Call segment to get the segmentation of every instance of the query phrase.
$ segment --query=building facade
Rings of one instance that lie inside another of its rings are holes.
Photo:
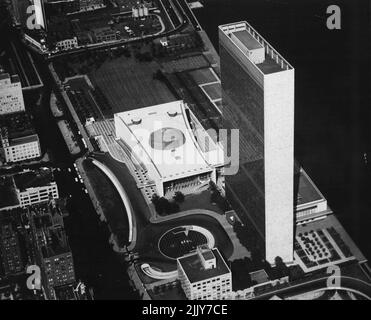
[[[219,180],[221,169],[224,165],[224,153],[221,145],[213,140],[209,132],[205,130],[196,117],[182,100],[159,105],[118,113],[114,117],[116,133],[116,137],[125,152],[129,152],[128,155],[136,166],[147,173],[149,178],[147,184],[155,186],[157,195],[172,198],[175,192],[180,191],[185,194],[190,194],[208,187],[211,181],[217,184]]]
[[[57,185],[54,179],[53,172],[49,169],[42,170],[44,171],[27,172],[14,175],[14,179],[19,201],[21,207],[25,207],[40,203],[45,202],[52,199],[59,199],[59,194]]]
[[[45,272],[47,276],[48,286],[53,287],[53,288],[67,284],[74,283],[75,279],[75,274],[74,270],[73,257],[71,252],[67,252],[62,254],[54,256],[43,258],[43,265]]]
[[[295,166],[295,177],[294,175],[296,191],[295,194],[297,194],[294,208],[295,214],[295,218],[296,224],[304,224],[312,221],[318,219],[323,218],[328,215],[333,213],[329,207],[326,199],[311,179],[307,174],[304,169],[298,166]]]
[[[79,47],[78,46],[78,42],[77,37],[72,37],[74,38],[62,40],[57,42],[56,45],[56,47],[60,50],[68,50]]]
[[[93,10],[105,7],[104,2],[103,0],[79,0],[80,8],[81,11],[84,11]]]
[[[9,114],[18,112],[26,110],[25,109],[21,83],[19,77],[16,75],[11,76],[7,73],[0,73],[0,115]]]
[[[78,12],[80,9],[80,1],[78,0],[49,0],[43,4],[46,8],[47,11],[49,6],[50,7],[54,8],[53,9],[57,10],[63,14],[67,14],[75,12]]]
[[[12,224],[10,220],[6,222],[0,220],[0,256],[2,263],[4,274],[5,276],[12,275],[19,273],[24,271],[19,240],[16,230],[15,231]]]
[[[212,249],[199,247],[196,252],[177,259],[178,273],[178,277],[186,297],[190,300],[223,300],[231,298],[232,290],[232,274],[228,266],[221,255],[218,249]]]
[[[55,288],[69,284],[75,284],[75,275],[73,258],[64,227],[63,216],[61,211],[56,203],[45,202],[44,204],[28,207],[28,215],[33,233],[37,256],[37,262],[41,268],[41,282],[45,293],[48,299],[56,299]]]
[[[19,191],[18,193],[20,204],[21,207],[25,207],[31,205],[47,201],[51,198],[55,199],[59,198],[58,190],[56,182],[52,182],[45,186],[35,187],[33,187],[29,188],[23,191]]]
[[[20,137],[15,139],[9,139],[6,133],[2,132],[0,134],[2,150],[5,158],[5,162],[10,163],[18,162],[36,158],[40,157],[41,155],[40,145],[38,135],[36,134],[24,137]]]
[[[115,30],[114,30],[109,27],[104,27],[100,28],[97,28],[93,30],[93,32],[96,42],[103,42],[114,41],[118,39],[118,36]]]
[[[22,110],[21,112],[6,114],[0,116],[0,143],[1,157],[3,162],[12,163],[37,158],[41,156],[41,150],[38,136],[33,125],[31,116]]]
[[[226,176],[226,192],[239,213],[253,222],[256,228],[265,241],[265,257],[267,261],[273,264],[276,257],[280,257],[287,263],[293,262],[294,200],[294,69],[277,51],[246,22],[242,22],[219,26],[220,55],[224,127],[239,130],[239,166],[237,175]]]

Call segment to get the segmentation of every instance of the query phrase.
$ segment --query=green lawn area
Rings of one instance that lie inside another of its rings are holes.
[[[225,213],[217,206],[219,205],[213,205],[210,200],[211,194],[211,192],[207,190],[202,192],[198,194],[187,195],[185,196],[185,200],[184,202],[180,204],[180,211],[183,211],[197,209],[203,209],[213,211],[217,213],[221,214]]]
[[[222,98],[222,94],[221,85],[220,83],[216,83],[212,84],[204,85],[203,88],[209,97],[213,100],[217,99],[221,99]]]
[[[97,168],[91,163],[84,161],[83,165],[86,173],[88,176],[94,190],[96,196],[101,206],[109,226],[112,231],[118,238],[122,244],[126,244],[128,236],[128,223],[126,211],[123,205],[118,193],[107,177]]]
[[[114,113],[132,110],[138,108],[160,104],[176,100],[176,99],[166,85],[162,82],[153,78],[154,74],[158,71],[160,67],[157,62],[153,61],[149,62],[138,62],[133,58],[121,57],[105,61],[99,68],[89,73],[89,77],[92,81],[94,85],[99,87],[107,98],[112,106]]]
[[[200,69],[189,72],[189,73],[198,85],[202,85],[203,84],[212,82],[217,81],[217,79],[210,69],[211,68],[202,68],[204,69]]]

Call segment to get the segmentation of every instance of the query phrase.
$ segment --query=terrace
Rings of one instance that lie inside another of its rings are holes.
[[[295,245],[294,243],[295,257],[295,261],[302,269],[306,273],[325,268],[331,265],[344,263],[355,259],[362,260],[362,256],[360,256],[359,251],[345,232],[342,227],[334,216],[329,216],[328,218],[304,227],[300,227],[297,231]]]

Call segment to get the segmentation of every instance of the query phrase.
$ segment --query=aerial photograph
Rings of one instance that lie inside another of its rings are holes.
[[[371,163],[371,49],[371,6],[356,0],[0,0],[0,300],[131,300],[146,320],[161,315],[167,318],[223,315],[229,320],[235,301],[256,300],[371,300]],[[205,300],[211,301],[207,310],[200,302]]]

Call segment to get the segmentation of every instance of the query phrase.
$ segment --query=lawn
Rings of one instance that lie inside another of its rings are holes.
[[[185,200],[184,202],[180,204],[180,208],[182,212],[183,211],[198,209],[203,209],[213,211],[217,213],[221,214],[225,213],[217,206],[219,205],[213,204],[211,202],[211,192],[207,190],[202,192],[198,194],[194,194],[186,195]]]
[[[221,95],[222,92],[221,85],[220,83],[212,83],[214,84],[209,84],[202,86],[203,90],[205,90],[205,91],[211,100],[221,99],[222,96]]]
[[[120,239],[121,245],[126,244],[129,230],[127,215],[126,211],[123,205],[118,193],[114,187],[105,175],[97,168],[92,164],[86,161],[83,164],[85,171],[88,176],[96,195],[97,199],[101,205],[109,226],[112,232]]]
[[[104,62],[102,66],[90,73],[89,76],[93,83],[100,88],[109,101],[114,113],[127,111],[140,108],[165,103],[176,100],[172,93],[164,83],[159,80],[154,80],[154,75],[160,68],[158,64],[154,61],[148,62],[138,62],[133,58],[121,57]]]
[[[204,69],[200,69],[189,72],[189,73],[198,85],[206,84],[207,83],[214,82],[218,80],[212,72],[210,68],[202,68]]]

